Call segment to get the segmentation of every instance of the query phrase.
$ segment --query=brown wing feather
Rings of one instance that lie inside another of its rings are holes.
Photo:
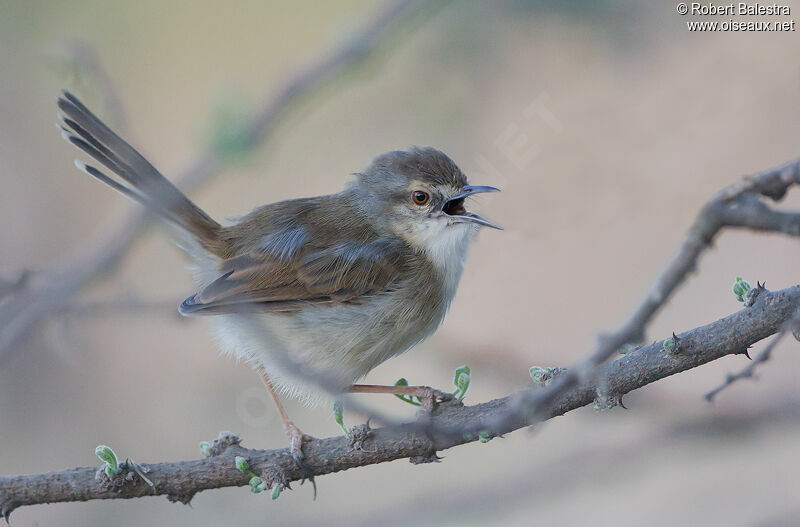
[[[224,260],[220,266],[221,276],[211,284],[185,301],[179,308],[184,315],[219,314],[247,311],[266,312],[296,311],[303,305],[362,301],[371,295],[388,290],[400,278],[407,263],[409,247],[397,238],[380,236],[336,195],[277,203],[256,210],[230,229],[231,245],[242,251]],[[260,237],[253,237],[253,233],[260,233]]]

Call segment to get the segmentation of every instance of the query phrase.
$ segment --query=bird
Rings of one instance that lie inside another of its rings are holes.
[[[178,245],[188,253],[198,290],[177,307],[183,316],[210,316],[222,353],[248,362],[257,371],[275,403],[295,461],[303,467],[303,445],[314,438],[303,433],[288,416],[280,400],[283,395],[313,403],[323,393],[391,393],[418,397],[431,409],[435,392],[428,386],[386,386],[357,384],[374,367],[424,341],[438,329],[455,295],[472,239],[481,227],[502,229],[499,225],[465,208],[465,199],[480,193],[497,192],[495,187],[470,185],[466,176],[446,154],[432,147],[413,147],[379,154],[337,193],[276,202],[258,207],[223,226],[199,208],[133,147],[102,122],[75,95],[63,90],[57,100],[62,136],[104,168],[76,160],[77,168],[139,203],[174,226]]]

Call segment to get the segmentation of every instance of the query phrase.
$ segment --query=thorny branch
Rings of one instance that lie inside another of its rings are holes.
[[[624,394],[658,380],[731,354],[743,354],[751,345],[781,330],[800,310],[800,285],[772,292],[761,285],[742,310],[706,325],[673,336],[670,347],[663,340],[639,347],[612,362],[604,362],[626,344],[643,341],[647,324],[696,265],[699,258],[723,227],[738,227],[800,236],[800,214],[774,211],[758,199],[761,195],[779,201],[791,186],[800,182],[800,159],[749,178],[718,193],[701,211],[677,253],[658,278],[650,293],[617,332],[601,338],[597,348],[589,357],[542,386],[469,407],[452,400],[439,405],[428,420],[370,430],[365,424],[352,430],[351,435],[310,441],[305,448],[309,473],[297,467],[288,450],[252,450],[241,447],[239,438],[226,436],[216,442],[209,457],[200,460],[138,465],[154,486],[127,470],[110,479],[91,466],[43,474],[0,477],[0,512],[6,518],[19,506],[45,503],[165,495],[172,501],[188,503],[197,492],[213,488],[247,485],[249,477],[235,469],[234,458],[241,455],[269,486],[289,484],[312,474],[320,475],[403,458],[418,462],[436,460],[435,452],[478,440],[481,435],[498,436],[595,402],[606,407],[620,405]]]
[[[72,263],[63,267],[31,274],[23,273],[25,286],[15,289],[4,298],[0,297],[0,361],[12,347],[41,321],[59,310],[74,298],[75,294],[99,276],[109,272],[116,267],[132,244],[148,224],[149,215],[144,209],[137,208],[124,218],[119,227],[108,233],[106,238],[69,259]],[[392,0],[383,8],[359,31],[312,65],[289,80],[252,118],[241,137],[242,147],[251,148],[264,143],[288,112],[299,102],[318,92],[349,71],[365,63],[388,37],[395,33],[407,21],[415,15],[442,4],[442,2],[431,3],[420,0]],[[225,155],[211,148],[197,156],[176,180],[177,186],[188,192],[208,181],[219,173],[225,161]]]
[[[611,442],[588,441],[577,448],[568,449],[563,455],[538,459],[535,465],[520,464],[517,470],[504,471],[501,478],[488,482],[482,478],[476,478],[455,492],[418,493],[407,500],[399,500],[375,512],[367,511],[366,515],[348,518],[353,525],[377,525],[386,522],[386,518],[403,518],[407,524],[412,524],[418,518],[427,524],[435,525],[452,523],[452,512],[457,510],[460,518],[470,518],[472,524],[487,516],[487,503],[503,503],[503,507],[512,507],[515,502],[522,501],[535,507],[540,503],[547,503],[555,496],[567,495],[586,480],[587,474],[612,474],[625,465],[634,466],[646,463],[665,449],[672,453],[683,445],[697,446],[698,442],[711,440],[715,445],[721,436],[740,436],[754,430],[763,430],[769,427],[796,427],[800,419],[800,400],[790,399],[770,402],[752,407],[740,408],[730,413],[719,413],[677,419],[660,426],[644,437],[637,434]],[[776,525],[797,525],[796,521]],[[409,511],[419,511],[416,516]]]
[[[800,184],[800,158],[755,175],[746,176],[740,181],[721,190],[703,207],[675,255],[657,278],[649,293],[619,329],[610,334],[601,335],[596,348],[589,356],[556,378],[548,390],[539,393],[531,391],[520,396],[514,408],[506,413],[494,415],[485,421],[476,423],[474,429],[502,430],[519,421],[535,421],[537,416],[544,416],[550,404],[583,382],[594,378],[599,366],[625,345],[641,343],[645,338],[645,328],[675,291],[695,269],[701,254],[711,246],[716,235],[726,227],[785,233],[792,236],[800,236],[800,213],[777,212],[761,201],[761,196],[777,201],[783,198],[791,186]]]
[[[213,488],[248,485],[249,477],[235,469],[234,458],[241,455],[269,486],[276,483],[286,485],[307,475],[297,467],[288,450],[253,450],[241,447],[238,438],[221,439],[209,458],[171,463],[140,464],[155,487],[125,471],[111,480],[98,473],[97,467],[82,467],[44,474],[0,477],[0,510],[6,517],[18,506],[55,502],[79,501],[165,495],[172,501],[188,502],[196,492]],[[800,306],[800,285],[783,290],[765,293],[754,305],[710,324],[679,334],[680,345],[670,351],[659,342],[635,350],[616,360],[599,367],[596,377],[605,379],[609,390],[621,395],[655,381],[730,354],[738,354],[747,346],[775,332]],[[321,475],[403,458],[426,459],[437,451],[478,440],[478,435],[442,433],[411,423],[406,425],[369,430],[363,426],[354,428],[349,439],[344,436],[311,441],[305,445],[306,462],[312,474]],[[485,421],[492,416],[513,413],[518,403],[518,394],[467,407],[454,401],[438,405],[432,420],[444,430],[469,429],[471,423]],[[597,399],[598,383],[587,382],[561,394],[539,409],[539,415],[550,418],[592,403]],[[527,426],[531,421],[519,420],[496,432],[504,433]],[[529,391],[544,392],[549,388],[535,387]]]
[[[722,391],[739,380],[755,377],[755,372],[758,366],[770,360],[774,349],[792,328],[800,325],[800,310],[789,320],[786,321],[780,330],[756,357],[744,368],[736,374],[729,374],[726,378],[724,382],[714,389],[708,392],[705,397],[709,402],[713,402],[714,398]]]

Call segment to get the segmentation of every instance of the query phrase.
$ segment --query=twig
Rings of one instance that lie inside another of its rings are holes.
[[[137,478],[130,478],[115,486],[96,480],[97,467],[84,467],[43,474],[0,477],[0,511],[6,518],[16,507],[43,503],[130,498],[164,494],[171,500],[187,503],[196,492],[214,488],[248,485],[249,477],[235,469],[234,456],[243,456],[254,470],[271,483],[297,481],[309,475],[298,468],[288,450],[253,450],[240,447],[237,440],[208,458],[181,462],[142,464],[156,489]],[[608,388],[616,393],[626,393],[668,376],[696,367],[729,354],[738,354],[744,348],[776,332],[800,307],[800,285],[773,292],[765,292],[754,304],[715,322],[680,334],[681,352],[665,349],[660,342],[640,348],[598,368],[596,377],[606,379]],[[343,436],[310,441],[304,448],[309,472],[316,476],[403,458],[426,458],[433,452],[478,440],[478,434],[468,434],[473,423],[486,421],[495,415],[513,414],[518,405],[519,394],[512,395],[472,406],[464,406],[456,401],[441,404],[434,412],[433,420],[446,430],[457,429],[467,431],[459,435],[437,433],[421,423],[375,429],[361,435],[362,449],[352,448],[352,440]],[[592,403],[599,388],[598,383],[584,382],[562,393],[539,410],[547,419]],[[509,424],[502,432],[509,432],[528,425],[527,420],[518,420]],[[540,392],[543,388],[533,388],[527,391]]]
[[[149,215],[138,207],[126,216],[119,226],[93,247],[78,253],[71,259],[73,263],[38,274],[34,283],[0,305],[0,360],[6,355],[9,349],[41,321],[72,300],[76,293],[97,277],[114,269],[148,223]],[[250,147],[264,143],[290,109],[299,101],[309,97],[367,60],[387,37],[395,32],[402,23],[421,10],[430,8],[431,4],[420,0],[394,0],[388,4],[359,31],[312,65],[294,77],[255,114],[241,140]],[[206,182],[219,173],[225,161],[224,157],[212,149],[198,154],[177,180],[178,186],[187,192]]]
[[[705,395],[705,399],[710,402],[713,402],[715,396],[732,384],[744,378],[754,378],[757,366],[770,360],[773,349],[775,348],[791,329],[793,325],[798,323],[798,316],[797,312],[794,317],[785,323],[780,330],[765,347],[746,367],[736,374],[729,374],[726,378],[724,382],[714,389],[710,391]]]
[[[744,177],[741,181],[718,192],[701,210],[676,254],[655,281],[650,292],[618,330],[612,333],[600,336],[595,350],[585,358],[554,379],[548,387],[540,392],[530,392],[519,398],[515,407],[505,414],[498,414],[475,425],[480,429],[500,431],[519,421],[530,422],[547,415],[546,409],[567,392],[586,380],[596,378],[599,366],[625,345],[644,341],[646,327],[690,273],[695,270],[701,254],[710,247],[717,234],[726,227],[746,228],[761,231],[772,231],[800,237],[800,214],[775,211],[760,201],[759,195],[775,200],[782,199],[792,185],[800,184],[800,158],[758,174]]]
[[[564,454],[520,463],[517,469],[509,468],[487,480],[485,476],[464,481],[457,492],[440,492],[420,491],[403,500],[364,515],[347,518],[349,525],[370,526],[386,523],[386,518],[401,518],[405,525],[424,524],[436,525],[452,523],[454,511],[458,511],[458,518],[469,518],[469,523],[501,524],[494,509],[485,505],[502,502],[504,507],[514,510],[516,504],[523,502],[531,510],[536,510],[540,504],[548,504],[555,496],[574,495],[575,489],[586,481],[587,474],[618,474],[626,466],[630,467],[659,455],[663,448],[674,452],[682,446],[695,448],[700,441],[713,441],[711,448],[718,448],[725,439],[736,441],[748,431],[778,426],[795,427],[800,420],[800,400],[794,399],[755,407],[737,408],[734,413],[689,417],[680,416],[642,437],[637,434],[610,442],[589,441],[579,447],[568,449]]]

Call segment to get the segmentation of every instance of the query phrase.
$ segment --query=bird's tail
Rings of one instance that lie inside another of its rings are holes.
[[[190,233],[206,250],[216,254],[220,251],[219,242],[220,225],[192,202],[137,151],[108,127],[71,93],[64,90],[58,100],[58,106],[63,114],[59,126],[65,139],[79,148],[119,177],[124,183],[110,177],[95,167],[76,160],[75,164],[80,169],[139,203]]]

